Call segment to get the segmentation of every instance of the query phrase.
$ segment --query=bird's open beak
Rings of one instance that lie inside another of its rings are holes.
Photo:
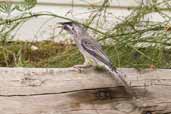
[[[69,26],[73,26],[72,25],[73,22],[60,22],[58,23],[62,25],[64,30],[69,30]]]
[[[59,22],[59,24],[64,25],[70,25],[74,22]]]
[[[69,24],[70,26],[71,22],[60,22],[57,24],[61,24],[57,27],[61,28],[61,30],[59,32],[60,35],[63,31],[68,29],[67,25]]]
[[[71,30],[73,22],[60,22],[58,23],[62,25],[62,31],[65,30],[69,32],[73,31]]]

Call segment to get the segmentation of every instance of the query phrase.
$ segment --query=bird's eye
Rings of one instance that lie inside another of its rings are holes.
[[[87,40],[86,42],[85,40],[85,44],[88,44]]]

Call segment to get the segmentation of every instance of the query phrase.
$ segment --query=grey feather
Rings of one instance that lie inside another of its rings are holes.
[[[118,71],[117,70],[115,67],[114,68],[111,62],[107,56],[103,51],[101,47],[97,46],[97,43],[95,42],[93,42],[89,39],[82,39],[81,42],[81,44],[83,48],[84,49],[91,55],[103,63],[109,67],[108,69],[110,73],[114,76],[115,79],[123,84],[129,94],[133,95],[133,91],[132,90],[124,79],[123,77],[125,77]]]
[[[117,81],[121,82],[125,87],[127,92],[133,95],[133,91],[132,90],[127,83],[123,77],[124,77],[112,64],[112,63],[108,57],[104,52],[102,49],[101,45],[95,40],[90,36],[84,27],[76,23],[63,23],[64,27],[65,30],[69,32],[73,36],[77,46],[78,47],[80,51],[83,55],[85,59],[89,57],[93,59],[93,60],[97,60],[98,63],[103,63],[105,66]]]
[[[81,44],[83,48],[84,49],[91,55],[93,56],[100,61],[111,68],[111,69],[115,70],[117,69],[113,67],[112,63],[107,56],[103,51],[101,47],[100,45],[99,47],[99,44],[88,39],[82,39],[81,42]]]

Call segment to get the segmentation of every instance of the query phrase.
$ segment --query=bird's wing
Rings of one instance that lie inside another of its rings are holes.
[[[101,47],[102,46],[99,46],[98,42],[95,42],[89,39],[82,39],[81,42],[81,44],[83,48],[84,49],[91,55],[96,58],[96,59],[100,61],[106,65],[107,65],[111,68],[113,68],[112,64],[108,57],[103,51]]]

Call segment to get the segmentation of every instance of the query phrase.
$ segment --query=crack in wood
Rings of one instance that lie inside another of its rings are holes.
[[[78,90],[66,91],[60,92],[54,93],[56,92],[48,93],[43,93],[29,94],[17,94],[19,95],[15,94],[7,95],[0,94],[0,97],[19,97],[32,96],[40,96],[51,95],[64,94],[78,92],[87,91],[92,90],[93,91],[97,91],[101,89],[113,89],[118,87],[106,87],[104,88],[98,88],[84,89]],[[120,97],[123,98],[125,97]]]
[[[117,114],[115,113],[124,114],[142,114],[142,112],[146,113],[147,111],[151,112],[155,114],[167,114],[171,112],[171,81],[170,70],[155,70],[155,72],[151,71],[145,73],[140,73],[135,70],[131,69],[125,69],[121,70],[127,74],[126,80],[130,85],[133,89],[137,95],[137,99],[135,101],[135,105],[138,107],[135,107],[131,100],[124,90],[123,86],[119,86],[114,82],[109,74],[104,72],[103,73],[99,73],[93,70],[88,70],[81,73],[65,69],[60,70],[54,69],[28,69],[25,71],[19,68],[16,72],[15,69],[9,69],[9,71],[0,68],[0,114],[7,114],[15,112],[19,112],[13,114],[55,114],[59,113],[63,114],[79,114],[83,113],[90,114]],[[112,89],[112,98],[110,99],[101,100],[97,99],[96,94],[100,89]],[[133,105],[133,110],[127,110],[132,108]]]

